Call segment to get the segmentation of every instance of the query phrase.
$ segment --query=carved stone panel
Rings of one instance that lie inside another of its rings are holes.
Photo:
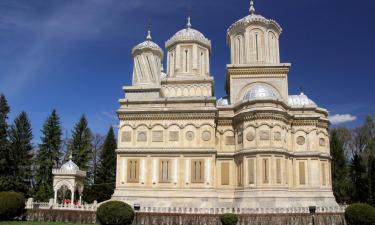
[[[278,132],[278,131],[274,133],[274,140],[277,141],[281,141],[281,132]]]
[[[155,142],[163,142],[163,131],[153,131],[152,134],[152,141]]]
[[[123,142],[131,142],[131,132],[129,131],[124,131],[123,133],[122,131],[121,140]]]
[[[147,142],[147,133],[144,131],[140,131],[139,133],[138,131],[137,140],[139,142]]]
[[[297,144],[300,145],[304,145],[305,143],[305,138],[303,136],[299,136],[298,138],[297,136]]]
[[[250,142],[254,140],[255,138],[255,133],[253,131],[249,131],[246,136],[247,141],[251,141]]]
[[[210,141],[211,139],[211,132],[209,131],[204,131],[202,134],[202,140],[205,141]]]
[[[185,136],[188,141],[192,141],[193,140],[195,135],[193,131],[190,131],[186,132]]]
[[[242,144],[243,142],[243,133],[242,132],[238,134],[238,144]]]
[[[319,140],[319,144],[321,147],[325,147],[326,145],[326,140],[324,138],[320,138]]]
[[[234,136],[228,136],[226,137],[225,138],[225,144],[228,145],[235,145],[235,140]]]
[[[170,131],[169,134],[169,141],[179,141],[179,131]]]
[[[270,140],[270,131],[266,130],[262,130],[261,132],[260,130],[260,140]]]

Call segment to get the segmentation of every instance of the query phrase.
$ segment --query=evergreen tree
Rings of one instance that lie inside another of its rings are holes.
[[[9,111],[10,113],[10,108],[4,95],[2,93],[0,96],[0,191],[5,191],[10,190],[13,188],[9,186],[11,180],[12,180],[10,167],[8,167],[10,159],[9,150],[8,130],[8,126],[7,122]]]
[[[42,133],[41,142],[43,142],[39,145],[39,149],[36,161],[36,168],[37,168],[35,180],[36,184],[36,188],[35,199],[42,201],[46,201],[53,196],[53,182],[52,169],[59,166],[60,151],[62,142],[61,137],[62,133],[60,124],[60,120],[55,110],[51,114],[47,119],[43,126]]]
[[[331,165],[332,169],[332,186],[335,197],[338,203],[343,203],[349,201],[348,190],[347,168],[344,150],[344,143],[340,140],[338,132],[335,128],[331,133],[331,138],[330,147],[332,159]]]
[[[91,154],[91,148],[92,150],[91,141],[91,132],[88,126],[87,118],[83,115],[75,126],[73,131],[72,133],[72,137],[69,144],[69,154],[72,154],[73,158],[73,160],[81,170],[87,171]]]
[[[23,194],[28,195],[31,187],[31,176],[32,178],[31,169],[32,162],[31,162],[33,146],[31,142],[33,137],[32,132],[31,125],[26,113],[22,112],[14,121],[14,123],[11,127],[9,134],[10,146],[10,153],[12,161],[11,166],[13,178],[12,183],[13,181],[14,186],[13,190],[15,191],[25,193]]]
[[[116,173],[116,152],[117,145],[115,136],[114,131],[112,127],[110,127],[105,140],[101,151],[99,168],[96,180],[96,184],[105,183],[110,183],[114,185],[115,181]]]
[[[367,202],[368,198],[368,184],[366,176],[366,168],[363,164],[363,160],[360,154],[359,153],[355,153],[352,159],[350,167],[350,175],[352,187],[352,192],[351,201],[354,202],[360,202],[364,203]]]

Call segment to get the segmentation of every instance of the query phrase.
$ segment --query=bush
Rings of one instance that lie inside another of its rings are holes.
[[[127,204],[123,202],[117,201],[111,201],[104,203],[99,206],[96,213],[100,224],[105,225],[128,225],[132,224],[134,217],[134,212],[132,208]]]
[[[220,216],[220,220],[222,224],[223,225],[236,225],[238,221],[238,219],[237,215],[229,213],[225,214],[224,214]]]
[[[348,225],[374,225],[375,223],[375,208],[369,205],[360,203],[356,203],[349,206],[345,211],[345,217]]]
[[[9,220],[22,215],[25,211],[25,200],[23,195],[15,192],[0,192],[0,220]]]

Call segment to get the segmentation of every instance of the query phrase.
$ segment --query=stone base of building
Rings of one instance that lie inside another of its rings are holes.
[[[141,209],[152,208],[198,208],[202,209],[217,208],[291,208],[315,206],[318,207],[338,207],[331,190],[278,190],[274,189],[266,190],[246,190],[226,191],[201,189],[173,190],[145,190],[139,189],[135,190],[127,189],[117,189],[112,197],[113,200],[118,200],[123,201],[131,205],[139,205]]]

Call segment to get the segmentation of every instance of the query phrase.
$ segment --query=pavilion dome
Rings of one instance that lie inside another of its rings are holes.
[[[259,84],[255,84],[257,85],[252,86],[246,93],[243,98],[243,100],[248,100],[253,101],[251,100],[268,99],[276,99],[278,98],[278,94],[271,88],[265,85]]]
[[[186,28],[183,29],[174,34],[166,43],[166,48],[168,48],[178,43],[184,42],[188,42],[188,43],[192,42],[196,42],[205,46],[211,49],[211,41],[204,36],[201,32],[193,28],[192,29],[191,20],[189,16],[188,20],[188,24],[187,22]]]
[[[63,164],[60,169],[66,171],[72,172],[76,172],[79,171],[79,167],[72,161],[72,156],[70,156],[69,159],[69,161]]]

